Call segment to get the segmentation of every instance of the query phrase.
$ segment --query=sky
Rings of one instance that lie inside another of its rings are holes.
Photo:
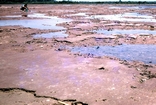
[[[69,1],[89,1],[92,2],[92,1],[119,1],[119,0],[69,0]],[[121,0],[121,1],[156,1],[156,0]],[[62,0],[57,0],[57,1],[62,1]],[[67,1],[68,1],[68,0]]]

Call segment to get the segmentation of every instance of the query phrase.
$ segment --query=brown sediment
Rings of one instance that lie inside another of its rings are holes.
[[[123,9],[109,9],[112,5],[46,5],[28,5],[31,11],[32,12],[25,13],[20,11],[20,5],[1,5],[0,10],[1,11],[0,20],[9,20],[40,19],[29,17],[29,14],[37,13],[41,13],[47,16],[56,16],[60,18],[69,18],[73,21],[56,24],[65,28],[63,30],[45,29],[39,29],[21,26],[0,26],[0,100],[0,104],[10,105],[11,104],[29,104],[40,105],[44,104],[51,105],[100,105],[133,105],[148,105],[154,105],[156,102],[155,98],[156,94],[156,65],[151,62],[148,65],[140,61],[128,61],[109,56],[105,56],[97,57],[91,54],[72,53],[67,47],[75,47],[77,46],[82,47],[97,46],[97,50],[101,46],[108,45],[113,46],[125,44],[139,44],[156,45],[156,38],[155,34],[142,33],[134,34],[128,33],[125,35],[120,34],[112,35],[98,34],[92,30],[103,29],[110,31],[115,29],[124,30],[133,30],[137,29],[146,30],[156,30],[156,25],[151,22],[131,22],[115,21],[92,18],[85,18],[86,16],[91,17],[94,15],[109,15],[134,12],[138,12],[144,14],[150,14],[150,16],[155,13],[155,9],[135,9],[131,8]],[[59,32],[64,31],[69,36],[65,37],[45,38],[34,38],[33,35],[47,33]],[[72,15],[72,14],[85,13],[85,16]],[[4,17],[10,15],[12,16],[19,15],[19,17]],[[23,13],[27,15],[27,17],[22,17]]]

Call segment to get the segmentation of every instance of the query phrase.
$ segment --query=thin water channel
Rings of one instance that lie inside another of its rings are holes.
[[[97,56],[105,56],[116,57],[122,60],[135,61],[140,61],[145,63],[149,63],[156,64],[156,45],[146,45],[138,44],[134,45],[124,44],[123,45],[111,46],[100,46],[84,47],[70,47],[71,52],[75,53],[86,54]]]

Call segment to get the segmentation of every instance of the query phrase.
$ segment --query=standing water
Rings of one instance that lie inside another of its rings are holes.
[[[69,49],[74,53],[89,54],[91,54],[95,56],[107,56],[116,57],[123,60],[134,61],[141,61],[145,63],[151,63],[156,64],[156,45],[140,45],[142,44],[135,45],[131,45],[123,44],[125,45],[109,46],[100,46],[84,47],[74,47]]]
[[[36,18],[38,19],[30,19],[18,20],[20,19],[14,20],[0,20],[0,26],[16,25],[18,25],[26,27],[41,29],[52,29],[57,30],[66,29],[60,26],[56,26],[57,24],[65,22],[69,22],[72,20],[70,19],[65,19],[59,18],[55,16],[46,16],[43,14],[31,14],[26,17]],[[5,16],[8,17],[16,17],[16,16]],[[17,15],[18,18],[19,15]]]
[[[146,15],[146,14],[132,13],[122,13],[124,14],[120,14],[108,15],[93,15],[90,17],[85,17],[87,18],[91,18],[100,19],[107,20],[120,21],[124,21],[139,22],[156,22],[156,20],[154,16]]]
[[[109,35],[126,35],[130,34],[133,35],[131,34],[137,35],[135,34],[139,35],[143,35],[141,34],[148,35],[156,35],[156,31],[152,30],[123,30],[116,29],[112,30],[108,31],[110,30],[94,30],[92,31],[100,34]]]

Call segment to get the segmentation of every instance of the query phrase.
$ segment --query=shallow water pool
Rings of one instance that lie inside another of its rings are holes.
[[[156,8],[156,6],[152,5],[147,5],[149,6],[145,5],[140,6],[142,5],[138,6],[113,6],[108,8],[111,9],[151,9]]]
[[[144,34],[147,35],[156,35],[156,31],[152,30],[120,30],[116,29],[112,30],[108,31],[110,30],[105,30],[101,29],[103,30],[100,29],[98,30],[94,30],[92,31],[100,34],[109,35],[133,35],[131,34],[137,35],[135,34],[140,35]]]
[[[18,20],[20,19],[14,20],[0,20],[0,26],[5,26],[14,25],[18,25],[26,27],[41,29],[51,29],[58,30],[65,29],[65,28],[60,26],[56,26],[57,24],[65,22],[70,22],[71,20],[72,19],[67,19],[59,18],[55,16],[46,16],[43,14],[35,13],[37,14],[31,14],[27,16],[29,17],[36,18],[38,19],[30,19]],[[6,16],[7,17],[11,17],[13,16]],[[16,16],[14,16],[12,17],[16,17]],[[17,17],[19,16],[17,15]]]
[[[109,46],[100,46],[84,47],[70,47],[70,50],[74,53],[88,54],[96,56],[105,56],[116,57],[122,60],[135,61],[141,61],[145,63],[151,63],[156,64],[156,45],[143,45],[139,44],[137,45],[133,45],[123,44],[125,45]]]
[[[107,15],[93,15],[90,17],[85,17],[88,18],[92,18],[95,19],[93,18],[98,19],[110,20],[117,21],[124,21],[139,22],[156,22],[156,20],[154,16],[144,14],[134,13],[124,13],[122,14]]]

